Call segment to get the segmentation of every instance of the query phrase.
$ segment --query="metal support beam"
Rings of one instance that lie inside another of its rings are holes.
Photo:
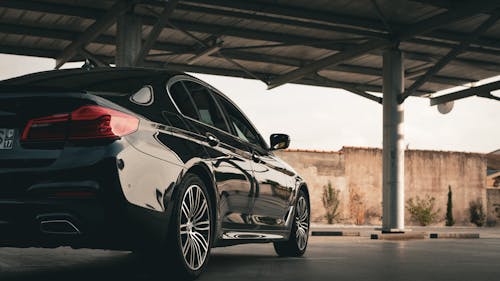
[[[305,76],[311,73],[316,72],[329,66],[337,65],[345,61],[355,58],[373,50],[379,49],[385,47],[388,43],[385,41],[378,40],[374,40],[354,48],[349,51],[336,53],[325,58],[309,64],[303,67],[297,69],[273,79],[268,83],[268,89],[272,89]]]
[[[290,66],[299,67],[312,62],[301,58],[279,56],[275,55],[269,55],[242,51],[245,49],[224,48],[219,51],[225,56],[233,59],[253,61]],[[55,39],[68,41],[79,36],[80,33],[58,28],[54,28],[50,29],[16,24],[6,24],[0,23],[0,32],[13,34],[33,36],[40,36]],[[344,63],[336,66],[329,67],[324,70],[329,70],[376,76],[382,76],[382,70],[378,68],[363,67]],[[495,72],[500,72],[500,64],[496,63],[462,58],[457,58],[449,63],[451,64],[471,68],[480,68]],[[196,54],[197,50],[190,45],[185,45],[168,42],[155,42],[153,49],[168,52],[174,54]],[[476,80],[458,77],[435,75],[428,80],[436,83],[456,86],[472,82]],[[434,55],[412,52],[405,52],[405,57],[413,60],[427,62],[433,65],[439,58]],[[107,45],[115,45],[117,40],[115,36],[101,35],[92,42]],[[423,71],[407,73],[406,78],[414,80],[425,73]],[[426,91],[417,91],[417,94],[427,94],[432,92]],[[369,55],[378,55],[378,51],[374,51]],[[212,56],[218,56],[216,53]]]
[[[393,32],[392,26],[391,26],[379,5],[378,6],[377,0],[371,0],[372,3],[379,18],[389,33],[390,34],[394,33]]]
[[[470,44],[476,40],[481,34],[485,32],[496,23],[500,16],[497,12],[493,15],[492,15],[478,27],[466,38],[457,46],[451,50],[443,57],[422,76],[411,85],[407,90],[403,96],[402,101],[411,95],[423,85],[428,82],[430,78],[436,74],[441,70],[451,61],[466,50]]]
[[[500,64],[495,62],[474,59],[462,58],[457,58],[454,60],[450,61],[450,65],[451,64],[458,66],[466,67],[471,68],[479,68],[493,72],[500,72]],[[405,59],[432,63],[434,64],[441,58],[436,55],[425,53],[404,51],[405,55]]]
[[[453,9],[457,3],[461,1],[452,0],[413,0],[411,1],[419,2],[425,4],[431,5],[437,7],[447,9]],[[486,8],[480,12],[487,14],[492,12],[491,11],[491,10]],[[478,3],[481,7],[483,4],[483,2],[482,1],[478,1]]]
[[[227,15],[234,13],[234,17],[244,17],[245,12],[249,18],[251,16],[256,20],[274,23],[278,23],[301,27],[307,27],[325,30],[329,28],[338,32],[343,32],[365,36],[371,38],[388,39],[387,28],[387,24],[390,24],[392,30],[405,30],[410,26],[400,22],[391,22],[383,23],[370,18],[358,17],[348,15],[322,11],[312,10],[305,8],[297,9],[289,5],[256,1],[230,0],[186,0],[179,5],[179,9],[193,11],[206,8],[209,14]],[[430,46],[437,44],[441,41],[455,41],[459,42],[465,34],[460,32],[440,31],[435,30],[425,35],[432,39],[420,39],[420,41]],[[475,3],[477,12],[491,12],[491,10],[500,6],[495,0],[487,0],[480,3]],[[498,42],[489,38],[479,38],[477,43],[484,46],[496,48],[500,46]],[[463,5],[465,1],[455,1],[455,5],[446,8],[449,10],[464,11],[470,10],[468,5]],[[283,21],[283,16],[286,16],[286,22]],[[346,30],[339,29],[341,27]]]
[[[215,38],[214,42],[209,45],[206,45],[204,49],[194,55],[194,56],[187,60],[187,64],[192,65],[190,64],[194,64],[203,58],[211,55],[218,52],[222,47],[222,42]]]
[[[20,1],[0,0],[0,6],[9,8],[74,16],[92,19],[100,19],[106,10],[84,7],[76,7],[67,5],[24,0]],[[285,22],[283,18],[271,17],[264,18],[256,17],[255,13],[249,14],[225,10],[220,10],[212,8],[200,7],[182,2],[177,5],[178,10],[208,13],[214,15],[240,17],[257,20],[272,23],[277,23],[300,27],[308,27],[319,30],[342,32],[337,26],[327,25],[323,28],[319,26],[308,26],[316,23],[297,20]],[[434,31],[430,33],[426,34],[426,38],[416,38],[408,39],[408,41],[420,44],[448,48],[452,48],[457,45],[448,41],[459,41],[464,37],[465,33],[453,32]],[[327,40],[311,40],[311,38],[302,38],[299,40],[283,41],[282,36],[267,36],[267,33],[260,35],[254,32],[248,35],[254,36],[252,38],[258,40],[272,40],[268,38],[279,39],[286,44],[303,44],[327,49],[336,50],[349,49],[349,47],[343,48],[341,44],[333,44]],[[500,43],[493,38],[486,38],[480,37],[476,43],[481,47],[471,46],[466,50],[470,52],[487,53],[494,55],[500,55]],[[189,23],[185,21],[173,20],[170,22],[178,24],[184,28],[191,27],[196,28],[192,31],[212,33],[222,30],[226,33],[225,28],[206,24],[202,26]],[[382,30],[376,34],[367,34],[368,30],[351,28],[345,32],[373,38],[387,39],[387,35]],[[248,30],[241,30],[241,32],[232,29],[228,31],[230,36],[245,37],[244,34],[249,34]],[[157,21],[156,17],[143,16],[143,23],[146,25],[154,25]],[[371,31],[375,26],[376,20],[369,25]],[[333,16],[329,19],[335,23],[339,23]],[[155,5],[162,5],[161,2],[155,1]],[[434,33],[438,33],[443,36],[434,36]],[[403,27],[398,25],[398,30]],[[294,35],[288,38],[294,39]],[[440,39],[435,41],[433,38]],[[486,9],[487,5],[482,7]],[[425,39],[428,37],[432,39]]]
[[[395,43],[379,40],[371,40],[366,43],[347,51],[334,54],[315,62],[280,76],[270,81],[267,88],[271,89],[300,78],[311,73],[316,72],[330,65],[336,65],[374,50],[389,47]],[[413,37],[433,30],[445,25],[468,17],[475,14],[479,9],[470,3],[468,4],[469,10],[448,11],[418,22],[405,30],[398,31],[398,39],[403,41]]]
[[[131,13],[127,13],[119,17],[117,25],[116,50],[116,55],[115,62],[116,66],[127,67],[134,66],[138,55],[141,49],[142,37],[142,29],[141,18]]]
[[[138,65],[142,62],[144,58],[149,52],[158,38],[161,32],[167,23],[170,16],[174,10],[179,0],[169,0],[165,5],[163,12],[159,16],[157,21],[150,32],[143,45],[134,61],[133,65]]]
[[[175,64],[169,63],[166,65],[162,62],[147,60],[144,61],[144,66],[159,68],[166,67],[171,70],[201,73],[207,74],[228,76],[232,76],[251,79],[266,80],[276,75],[272,73],[265,73],[246,69],[244,70],[239,67],[236,69],[218,68],[195,65],[179,64]],[[357,91],[370,92],[377,92],[382,93],[382,87],[378,85],[368,83],[362,84],[337,81],[330,78],[324,79],[319,79],[312,77],[306,77],[294,82],[298,84],[326,87],[332,87],[346,89],[356,89]],[[16,46],[12,46],[0,44],[0,52],[4,53],[20,55],[35,56],[51,58],[55,58],[59,52],[50,49],[30,48],[19,48]],[[93,54],[93,55],[104,63],[109,64],[113,62],[115,58],[107,56]],[[86,58],[78,55],[69,61],[81,61]],[[434,92],[421,89],[422,93],[430,94]]]
[[[334,87],[337,88],[341,88],[345,90],[360,96],[376,102],[380,104],[382,104],[383,99],[382,98],[368,93],[355,87],[352,87],[344,84],[338,83],[335,81],[329,79],[318,74],[317,74],[315,75],[314,76],[315,80],[322,81],[330,84]]]
[[[383,54],[383,209],[382,232],[404,232],[404,134],[403,130],[404,114],[403,105],[399,103],[399,99],[404,91],[404,77],[403,60],[402,51],[395,49],[386,49]]]
[[[227,10],[225,6],[220,5],[217,1],[210,0],[202,2],[198,1],[190,3],[182,2],[177,5],[177,10],[205,13],[220,16],[229,16],[250,19],[270,23],[283,24],[300,27],[307,27],[318,30],[344,32],[371,38],[387,39],[387,35],[383,26],[373,19],[359,18],[343,15],[337,15],[328,13],[322,16],[325,20],[318,23],[318,11],[307,12],[307,14],[292,20],[283,18],[278,16],[279,13],[289,15],[288,10],[281,7],[272,8],[277,14],[260,15],[272,5],[268,3],[258,9],[256,7],[243,11],[237,12],[233,10]],[[94,19],[99,19],[105,12],[101,9],[82,7],[76,7],[63,4],[25,0],[21,1],[0,0],[0,6],[9,8],[58,14]],[[453,47],[455,43],[447,43],[443,41],[460,41],[466,38],[466,34],[458,32],[442,31],[435,31],[427,34],[431,39],[410,39],[410,41],[417,41],[421,44],[432,46],[442,46],[446,45]],[[481,37],[474,43],[482,46],[495,49],[484,49],[495,55],[499,53],[496,49],[500,48],[500,43],[492,37],[485,38]],[[157,20],[153,17],[145,17],[143,23],[149,25],[154,25]],[[480,52],[485,52],[479,47],[470,46],[467,51]],[[489,11],[491,5],[485,5],[481,4],[476,6],[481,7],[486,11]],[[158,1],[148,1],[157,6],[165,5]],[[405,25],[397,24],[392,28],[403,29]],[[240,5],[240,2],[234,1],[227,1],[232,5]],[[344,22],[354,27],[338,26]],[[314,16],[314,20],[309,18]]]
[[[63,65],[75,55],[80,49],[84,47],[91,42],[96,38],[102,33],[108,29],[115,23],[117,18],[132,6],[133,1],[129,0],[117,0],[116,2],[101,18],[97,20],[81,34],[81,36],[68,45],[56,60],[56,69],[60,68]]]
[[[251,73],[240,68],[236,69],[218,68],[195,65],[179,64],[165,63],[156,61],[146,60],[144,62],[144,66],[158,68],[162,68],[166,67],[170,70],[190,72],[217,75],[238,77],[252,79],[265,80],[275,75],[271,73],[265,73],[252,70]],[[374,84],[364,84],[350,83],[328,79],[317,79],[309,77],[304,78],[294,82],[298,84],[325,87],[332,87],[346,89],[354,89],[365,92],[382,92],[382,87]],[[50,49],[30,48],[20,48],[16,46],[12,46],[0,44],[0,53],[51,58],[55,58],[59,52]],[[113,57],[93,54],[94,56],[105,64],[109,64],[113,62],[115,58]],[[76,55],[71,61],[81,61],[86,58],[80,55]],[[433,92],[421,90],[422,91],[429,94]]]
[[[473,96],[478,96],[492,99],[500,101],[500,98],[492,95],[490,92],[495,91],[500,89],[500,81],[496,81],[490,83],[479,86],[466,89],[440,96],[436,97],[430,99],[430,105],[432,106],[452,101]]]
[[[96,66],[101,67],[108,67],[109,65],[102,61],[96,56],[85,49],[82,48],[79,52],[83,57],[93,62]]]
[[[284,24],[297,27],[306,27],[318,30],[341,32],[349,33],[371,38],[388,39],[385,28],[373,19],[360,18],[344,15],[338,15],[316,11],[307,11],[292,9],[296,13],[306,13],[289,20],[289,7],[276,6],[273,13],[264,12],[273,6],[268,3],[264,5],[252,3],[253,7],[238,12],[226,8],[235,5],[242,5],[237,0],[226,1],[225,6],[217,1],[209,0],[189,3],[182,2],[177,5],[177,10],[192,12],[206,13],[219,16],[226,16],[256,20],[269,23]],[[98,19],[104,14],[103,9],[69,6],[69,5],[27,0],[20,1],[0,0],[0,6],[9,8],[42,12],[81,17],[83,18]],[[448,43],[444,41],[459,41],[466,35],[460,32],[440,31],[434,31],[426,34],[426,38],[410,39],[410,41],[417,41],[421,44],[432,46],[444,46],[453,47],[454,43]],[[467,50],[481,53],[488,52],[495,55],[499,54],[500,43],[492,37],[481,37],[475,43],[481,46],[494,49],[487,49],[471,46]],[[144,16],[144,24],[153,25],[158,21],[153,17]],[[485,4],[477,5],[486,11],[490,10],[492,0]],[[160,1],[142,1],[157,6],[165,5]],[[405,25],[390,23],[399,30],[404,29]],[[319,20],[319,14],[325,20]],[[287,18],[283,18],[282,14],[286,14]],[[347,26],[352,24],[354,27]]]

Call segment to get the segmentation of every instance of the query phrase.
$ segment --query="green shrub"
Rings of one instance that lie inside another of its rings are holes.
[[[478,198],[477,200],[470,201],[469,204],[470,222],[475,224],[476,226],[480,227],[484,225],[486,217],[481,199]]]
[[[422,226],[426,226],[436,221],[436,219],[440,210],[434,211],[435,205],[435,198],[428,195],[422,199],[418,196],[415,197],[415,199],[411,198],[407,200],[407,205],[406,209],[407,209],[411,216],[412,220],[418,222]]]
[[[323,205],[326,211],[325,217],[328,223],[329,224],[333,224],[335,220],[339,217],[339,210],[338,210],[340,202],[340,198],[339,196],[340,190],[333,188],[331,182],[328,182],[328,185],[324,186],[323,187],[323,192],[322,199]]]
[[[448,196],[447,203],[447,208],[445,220],[446,221],[445,225],[448,226],[452,226],[456,223],[455,222],[452,211],[453,206],[452,203],[452,195],[451,186],[449,186]]]

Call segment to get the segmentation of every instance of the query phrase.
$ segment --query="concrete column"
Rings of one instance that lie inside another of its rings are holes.
[[[397,49],[386,49],[383,54],[383,186],[383,209],[382,232],[403,232],[404,230],[404,166],[404,133],[403,129],[404,115],[403,105],[399,103],[399,99],[404,91],[404,76],[403,57],[401,51]]]
[[[137,16],[129,12],[124,14],[118,18],[117,24],[116,51],[115,62],[116,66],[123,67],[127,67],[134,66],[133,63],[135,59],[139,53],[141,48],[142,38],[142,25],[140,17]]]

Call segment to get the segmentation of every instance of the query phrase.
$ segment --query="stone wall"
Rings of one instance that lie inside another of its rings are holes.
[[[277,152],[278,155],[296,169],[298,173],[304,177],[308,184],[311,193],[312,217],[314,221],[324,221],[325,210],[321,199],[324,186],[331,182],[333,187],[340,190],[340,222],[350,224],[380,224],[382,209],[382,153],[381,149],[345,147],[338,152],[323,152],[292,150]],[[453,193],[453,212],[457,225],[469,225],[469,219],[468,210],[469,202],[479,198],[486,203],[486,161],[483,155],[471,153],[432,151],[416,150],[406,150],[405,155],[405,200],[415,196],[424,197],[428,195],[436,198],[436,208],[440,209],[438,224],[444,224],[448,187],[451,186]],[[411,225],[410,217],[406,214],[406,223]]]

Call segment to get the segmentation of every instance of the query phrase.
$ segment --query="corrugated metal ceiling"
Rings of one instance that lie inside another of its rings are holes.
[[[166,25],[145,60],[144,64],[159,67],[171,67],[177,70],[255,78],[271,79],[338,52],[346,52],[375,38],[389,39],[393,35],[404,32],[406,27],[459,7],[456,1],[439,0],[435,1],[418,0],[414,1],[366,0],[261,0],[255,1],[233,0],[185,0],[179,2],[169,19],[171,25]],[[62,52],[113,5],[115,1],[54,0],[24,1],[0,0],[0,52],[14,54],[58,58]],[[480,25],[491,16],[499,12],[500,6],[491,8],[491,1],[487,1],[490,8],[474,12],[458,20],[402,41],[400,47],[405,53],[406,87],[410,85],[452,49],[465,39]],[[495,76],[500,74],[500,22],[497,22],[475,41],[462,53],[450,62],[417,90],[416,95],[428,94],[441,90]],[[364,91],[381,91],[381,50],[371,50],[363,54],[317,72],[333,84],[328,84],[313,73],[293,82],[328,86],[348,86]],[[116,25],[113,25],[84,48],[95,57],[108,63],[113,63],[115,53]],[[145,0],[134,6],[133,12],[143,18],[143,36],[145,40],[163,9],[163,1]],[[201,58],[189,66],[187,62],[201,51],[200,46],[186,31],[198,39],[216,38],[223,42],[221,51]],[[71,60],[81,60],[82,56],[78,55]],[[221,54],[237,63],[226,60]],[[482,5],[482,1],[476,1],[477,5]]]

